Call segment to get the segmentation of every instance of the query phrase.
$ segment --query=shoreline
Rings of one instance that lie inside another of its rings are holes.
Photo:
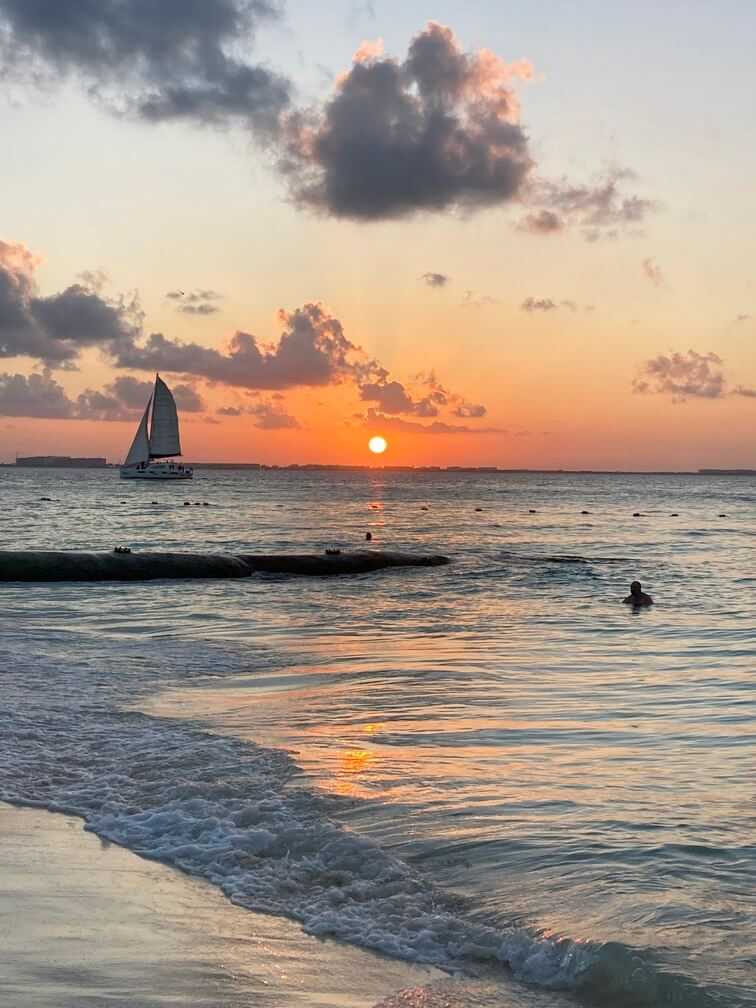
[[[79,1008],[83,1002],[119,1008],[190,1004],[193,1008],[242,1007],[253,1003],[259,1008],[368,1008],[406,988],[424,986],[444,977],[440,971],[382,958],[354,947],[310,937],[287,919],[255,913],[232,904],[214,887],[160,863],[150,861],[85,831],[81,819],[45,810],[0,803],[0,931],[4,943],[0,1001],[18,1008]]]

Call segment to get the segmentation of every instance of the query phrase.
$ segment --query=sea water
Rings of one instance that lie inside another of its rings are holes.
[[[0,800],[78,815],[98,835],[207,880],[240,906],[289,918],[314,935],[446,970],[458,979],[454,1004],[477,1004],[483,977],[488,1004],[525,1004],[535,990],[553,990],[558,1000],[606,1006],[756,1006],[756,546],[756,480],[746,477],[497,474],[493,473],[198,470],[191,485],[120,483],[114,471],[0,470],[1,548],[315,551],[371,547],[447,553],[451,565],[330,579],[259,575],[240,581],[1,585]],[[636,577],[657,602],[637,612],[621,601]],[[430,1004],[419,990],[401,1004]]]

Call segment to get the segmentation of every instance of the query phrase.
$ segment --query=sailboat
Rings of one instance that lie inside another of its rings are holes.
[[[169,480],[184,480],[193,478],[193,469],[169,460],[181,455],[177,410],[174,398],[169,388],[157,373],[154,388],[146,407],[125,462],[120,468],[120,476],[124,479]]]

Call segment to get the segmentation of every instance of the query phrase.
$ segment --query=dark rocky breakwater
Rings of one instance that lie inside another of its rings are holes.
[[[450,563],[446,556],[370,551],[341,553],[273,555],[247,554],[235,555],[143,552],[23,551],[0,551],[0,581],[44,582],[65,581],[137,581],[163,579],[245,578],[257,573],[275,573],[321,577],[364,573],[397,567],[430,567]]]

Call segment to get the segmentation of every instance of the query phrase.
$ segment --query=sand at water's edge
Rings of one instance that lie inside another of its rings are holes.
[[[366,1008],[399,989],[429,983],[442,976],[436,971],[384,959],[358,949],[310,938],[293,922],[252,913],[232,905],[212,886],[135,855],[85,832],[80,820],[43,811],[16,808],[0,803],[0,1003],[22,1008],[90,1008],[154,1008],[167,1005],[190,1005],[194,1008],[251,1006],[266,1008]]]

